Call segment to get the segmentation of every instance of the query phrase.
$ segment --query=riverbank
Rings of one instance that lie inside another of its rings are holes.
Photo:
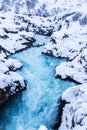
[[[20,29],[24,26],[20,25],[22,23],[16,23],[16,16],[9,12],[10,13],[3,13],[5,14],[0,13],[1,14],[0,17],[0,76],[0,104],[4,103],[10,96],[16,93],[26,89],[27,85],[27,84],[24,78],[15,71],[22,68],[22,64],[17,60],[8,57],[11,55],[15,53],[20,52],[26,49],[27,48],[31,47],[31,44],[35,41],[34,34],[33,32],[28,32],[24,30],[21,31]]]

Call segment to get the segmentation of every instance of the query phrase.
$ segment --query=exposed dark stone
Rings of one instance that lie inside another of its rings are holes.
[[[87,73],[87,64],[83,67],[85,68],[85,72]]]
[[[76,13],[74,12],[66,14],[63,16],[62,15],[62,20],[64,20],[68,17]]]
[[[36,40],[32,38],[29,40],[30,39],[27,40],[27,37],[26,39],[28,42],[25,42],[21,44],[24,45],[28,45],[26,46],[31,47],[33,42],[37,41]]]
[[[63,34],[65,35],[61,38],[67,38],[70,37],[66,34]]]
[[[72,18],[73,21],[76,21],[83,15],[79,12],[75,14]]]
[[[79,82],[68,76],[64,79],[62,79],[61,75],[56,75],[55,78],[58,78],[62,80],[69,81],[73,82],[77,84],[81,84]]]
[[[0,104],[4,103],[9,97],[11,94],[11,86],[8,86],[3,89],[0,88]]]
[[[46,31],[47,32],[43,34],[46,36],[51,36],[53,32],[53,29],[49,29]]]
[[[13,66],[15,65],[11,65],[7,68],[9,68],[9,71],[15,71],[20,69],[24,66],[21,66],[21,67],[17,69]]]
[[[57,44],[55,39],[51,38],[50,42],[52,42],[52,44]]]
[[[17,34],[18,32],[19,31],[12,30],[12,31],[5,28],[3,28],[6,33],[10,33]]]
[[[0,38],[5,39],[10,38],[6,35],[0,35]]]
[[[10,96],[11,96],[20,92],[21,92],[27,88],[27,82],[28,81],[24,80],[25,86],[21,86],[20,81],[16,81],[12,84],[11,84],[3,89],[0,88],[0,106],[6,102]],[[11,90],[11,87],[14,87],[15,84],[15,89],[13,90]]]
[[[87,25],[87,15],[86,15],[81,19],[79,21],[80,25],[84,26]]]
[[[60,99],[59,103],[60,103],[58,107],[58,115],[56,117],[56,121],[53,127],[51,128],[54,130],[58,130],[58,129],[60,126],[62,122],[63,109],[65,106],[66,102],[67,101],[63,100]]]
[[[61,23],[58,28],[58,31],[60,31],[62,27]]]
[[[70,23],[70,21],[69,20],[65,20],[65,21],[67,25],[67,29],[69,27]]]
[[[26,79],[25,81],[24,79],[25,86],[21,86],[21,85],[19,81],[14,81],[13,87],[15,83],[16,88],[15,86],[15,88],[12,92],[11,90],[11,95],[16,94],[18,92],[20,92],[26,89],[27,83]]]
[[[35,29],[34,27],[35,30],[34,31],[38,34],[46,36],[51,36],[53,32],[53,29],[46,29],[46,31],[43,29],[39,27],[38,27]],[[38,30],[36,29],[38,28]]]
[[[0,52],[3,51],[7,56],[7,52],[9,54],[11,53],[0,45]]]
[[[1,16],[1,19],[7,19],[5,17]]]
[[[51,50],[47,50],[47,52],[46,53],[42,52],[42,54],[47,54],[45,55],[53,56],[53,52]]]
[[[34,47],[40,47],[45,45],[45,43],[40,44],[32,45]]]

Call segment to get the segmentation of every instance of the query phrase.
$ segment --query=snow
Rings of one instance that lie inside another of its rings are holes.
[[[9,87],[14,86],[15,90],[16,88],[17,83],[14,82],[17,81],[20,83],[20,87],[23,87],[24,89],[25,85],[24,78],[16,72],[12,72],[22,67],[22,64],[17,60],[9,58],[10,59],[4,59],[0,61],[0,89],[3,89],[3,91],[6,87],[11,86]],[[11,72],[10,70],[11,68]]]
[[[19,0],[15,0],[15,2],[10,1],[10,5],[8,5],[8,4],[3,7],[6,9],[0,12],[0,89],[4,89],[9,86],[11,86],[11,90],[14,94],[16,89],[17,92],[16,85],[17,87],[17,80],[23,88],[25,85],[24,78],[16,72],[13,72],[22,67],[22,64],[17,60],[16,60],[9,58],[5,58],[9,55],[13,54],[26,48],[30,46],[30,45],[35,39],[35,33],[38,33],[46,35],[51,35],[51,37],[50,41],[46,46],[45,44],[45,48],[43,52],[46,53],[50,54],[56,57],[64,57],[68,59],[69,60],[63,63],[62,63],[56,67],[56,72],[55,76],[59,76],[63,79],[65,79],[69,78],[74,80],[82,84],[83,85],[76,86],[68,89],[64,92],[62,96],[62,100],[66,100],[66,104],[63,110],[62,121],[61,125],[59,129],[60,130],[75,130],[79,129],[84,130],[87,128],[86,121],[87,123],[87,109],[86,111],[87,101],[86,99],[87,95],[87,41],[87,0],[54,0],[37,0],[36,5],[35,4],[34,9],[28,10],[26,3],[24,0],[20,1]],[[46,127],[42,125],[39,129],[40,130],[47,130],[47,128]],[[1,2],[0,0],[0,8],[2,8],[2,5],[6,2],[2,0]],[[33,15],[32,16],[28,16],[29,11],[33,13]],[[44,17],[44,16],[48,16],[49,17]],[[19,3],[18,7],[17,3]],[[39,44],[37,45],[41,45],[43,44]]]
[[[10,86],[11,82],[11,77],[8,75],[4,74],[0,72],[0,89],[4,89],[6,87]]]
[[[0,63],[0,72],[5,73],[9,71],[8,67],[6,67],[4,63]]]
[[[42,124],[38,130],[49,130],[43,125]]]
[[[35,36],[34,32],[26,31],[28,24],[23,21],[24,15],[24,14],[19,15],[14,13],[14,11],[10,11],[10,10],[6,12],[2,11],[0,13],[0,89],[4,90],[6,88],[10,87],[11,95],[16,92],[21,90],[25,88],[25,81],[23,77],[16,72],[13,71],[17,71],[15,70],[19,69],[23,66],[22,65],[19,61],[8,57],[10,55],[23,50],[31,46],[31,43],[35,40]],[[1,99],[2,95],[2,93],[0,97]],[[23,2],[19,4],[23,4]],[[20,86],[19,87],[19,88],[16,87]],[[3,2],[2,3],[3,5]]]
[[[73,88],[68,88],[62,95],[62,100],[65,100],[66,102],[65,107],[63,109],[63,113],[61,126],[60,126],[59,130],[63,130],[61,129],[67,130],[67,127],[70,130],[76,130],[77,128],[83,130],[85,130],[87,127],[86,121],[87,119],[87,108],[86,110],[87,102],[87,83],[80,85],[72,87]]]
[[[86,17],[86,14],[81,12],[80,11],[81,17],[80,15],[80,20],[78,19],[77,21],[73,21],[72,18],[75,17],[76,13],[71,15],[67,17],[63,20],[62,21],[60,25],[61,25],[61,29],[58,31],[53,32],[52,36],[51,34],[51,39],[49,43],[45,46],[45,48],[43,52],[46,53],[50,54],[56,57],[63,57],[68,58],[69,61],[64,63],[62,63],[58,66],[56,68],[56,76],[61,76],[62,79],[66,79],[69,78],[74,80],[80,83],[84,83],[87,82],[87,76],[86,72],[87,60],[86,56],[87,54],[87,47],[86,49],[87,43],[86,39],[87,35],[87,27],[85,21],[86,20],[82,20]],[[83,26],[80,22],[81,19],[84,23],[84,25]],[[66,22],[67,21],[69,22]]]
[[[87,123],[86,125],[87,119],[87,108],[86,110],[87,102],[87,39],[87,7],[87,1],[83,0],[77,0],[73,1],[69,0],[61,0],[60,2],[58,1],[52,6],[46,7],[50,9],[47,10],[52,10],[52,8],[53,6],[58,7],[59,4],[59,13],[54,23],[58,22],[57,23],[57,27],[60,25],[60,29],[58,31],[56,27],[53,31],[53,34],[51,35],[51,39],[49,43],[46,46],[45,44],[45,48],[43,52],[54,56],[57,57],[63,57],[67,58],[68,61],[62,63],[56,67],[56,72],[55,76],[59,76],[63,79],[72,79],[77,82],[83,84],[78,86],[72,87],[66,90],[62,95],[62,100],[66,100],[66,104],[64,108],[63,109],[62,122],[59,129],[57,130],[78,130],[76,129],[82,130],[86,130],[87,128]],[[80,14],[78,17],[75,15]],[[58,21],[59,17],[61,19]],[[39,8],[39,5],[36,7]]]
[[[22,64],[18,61],[20,60],[16,60],[14,59],[11,58],[3,60],[6,62],[4,63],[8,68],[12,67],[13,70],[16,70],[21,68],[22,66]]]
[[[24,78],[19,74],[15,72],[9,72],[10,77],[12,78],[12,82],[14,83],[15,81],[19,81],[21,86],[25,87]]]
[[[0,25],[0,45],[4,48],[10,53],[15,53],[15,52],[25,48],[29,46],[27,45],[29,44],[25,45],[22,43],[32,42],[32,39],[34,39],[34,33],[32,32],[26,31],[27,25],[26,23],[22,21],[23,17],[23,15],[19,17],[19,15],[17,15],[11,12],[8,12],[4,13],[0,13],[1,14],[0,19],[1,24]],[[4,19],[1,18],[4,17]]]

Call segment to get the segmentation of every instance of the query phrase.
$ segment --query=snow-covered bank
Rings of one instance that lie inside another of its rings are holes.
[[[68,62],[61,63],[60,65],[56,67],[56,72],[55,76],[61,77],[63,79],[71,79],[77,82],[82,84],[83,85],[76,86],[65,91],[62,96],[62,100],[66,100],[66,104],[64,108],[63,109],[62,121],[58,130],[78,130],[76,129],[86,130],[87,128],[86,121],[87,123],[86,110],[86,105],[87,83],[86,85],[87,81],[87,7],[86,9],[87,2],[84,0],[80,1],[76,0],[77,1],[66,1],[66,5],[64,1],[64,4],[64,6],[63,6],[60,6],[61,10],[61,16],[60,16],[58,17],[59,21],[58,22],[60,29],[55,31],[51,36],[51,39],[49,43],[45,46],[44,53],[55,56],[56,57],[64,57],[68,59]],[[65,10],[63,13],[64,7],[65,5]],[[59,4],[62,5],[62,1]]]
[[[21,91],[25,89],[26,87],[26,82],[23,77],[16,72],[13,71],[17,71],[15,70],[19,69],[22,67],[21,63],[17,60],[12,59],[8,59],[2,58],[4,59],[0,60],[0,104],[7,100],[10,96],[18,92],[19,91]]]
[[[81,83],[87,82],[87,72],[86,74],[87,62],[86,58],[87,56],[87,42],[86,40],[87,36],[86,32],[87,28],[86,19],[86,14],[84,14],[81,12],[77,12],[75,13],[64,20],[62,21],[61,28],[59,31],[53,33],[51,37],[50,43],[48,43],[45,47],[44,53],[49,53],[47,54],[54,55],[56,57],[64,57],[69,59],[69,62],[60,64],[61,65],[56,68],[56,76],[61,76],[62,79],[65,79],[69,77],[74,80]]]
[[[86,130],[87,126],[87,122],[86,124],[87,120],[87,83],[84,84],[70,88],[65,91],[62,95],[62,100],[66,101],[65,107],[63,109],[62,121],[59,129],[57,130],[78,130],[76,129],[82,130]]]
[[[15,72],[16,70],[21,68],[22,66],[22,64],[17,60],[15,60],[11,58],[7,58],[8,56],[17,52],[19,52],[31,46],[32,42],[34,42],[35,41],[34,34],[33,32],[26,31],[26,24],[20,21],[22,20],[15,14],[11,12],[8,12],[4,13],[0,12],[0,103],[3,103],[6,99],[7,101],[8,97],[16,93],[25,89],[26,87],[26,82],[23,77],[16,72]]]

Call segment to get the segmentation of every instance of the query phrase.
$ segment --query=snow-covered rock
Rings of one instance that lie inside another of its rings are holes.
[[[25,89],[26,87],[26,82],[22,76],[15,72],[9,72],[5,74],[1,72],[0,73],[0,104],[3,103],[5,102],[3,101],[5,101],[12,95],[16,93]]]
[[[60,64],[60,66],[57,66],[56,69],[56,76],[61,76],[62,79],[66,79],[69,78],[74,80],[75,81],[80,82],[78,83],[83,83],[87,82],[87,67],[86,69],[87,66],[86,55],[87,54],[83,52],[87,51],[87,48],[84,48],[76,58],[71,61],[65,62]]]
[[[19,15],[21,16],[14,14],[15,13],[8,11],[10,12],[4,12],[6,13],[0,12],[0,46],[1,50],[5,52],[6,56],[7,55],[14,53],[15,53],[24,49],[31,46],[31,43],[35,41],[34,32],[26,31],[28,25],[27,23],[23,21],[23,17],[24,19],[23,15]]]
[[[9,72],[9,77],[10,75],[12,84],[11,86],[11,95],[16,94],[14,93],[19,92],[25,89],[26,87],[26,82],[23,77],[19,74],[15,72]]]
[[[23,14],[21,15],[16,14],[10,10],[6,12],[4,10],[0,12],[0,103],[2,103],[6,100],[12,95],[16,93],[25,89],[26,87],[26,82],[23,77],[16,72],[13,71],[17,71],[15,70],[20,69],[22,66],[22,64],[17,60],[7,57],[8,56],[17,52],[19,52],[31,46],[31,43],[35,41],[35,36],[34,32],[31,32],[27,30],[27,26],[28,24],[24,21],[23,20],[24,17]]]
[[[72,87],[66,90],[62,95],[62,100],[65,100],[66,102],[65,107],[63,109],[62,121],[59,129],[57,130],[75,130],[77,129],[82,130],[86,130],[87,126],[87,122],[86,124],[87,118],[87,110],[86,105],[87,107],[87,83],[84,84]]]
[[[6,59],[4,58],[0,60],[0,104],[5,102],[10,96],[16,93],[25,89],[26,87],[26,82],[23,77],[16,72],[12,72],[15,71],[16,71],[16,70],[21,68],[22,66],[22,64],[17,60],[9,58],[11,59]]]
[[[43,52],[54,56],[57,57],[63,57],[68,58],[69,61],[64,63],[61,63],[56,69],[56,76],[60,76],[62,79],[66,79],[69,78],[74,80],[80,83],[84,83],[87,82],[87,75],[86,71],[87,65],[86,55],[87,49],[87,40],[86,42],[87,32],[86,16],[87,14],[85,13],[80,12],[76,12],[64,18],[62,18],[61,28],[60,30],[55,32],[52,34],[50,42],[46,45],[44,50]]]
[[[21,68],[22,66],[22,64],[17,60],[10,58],[9,59],[5,59],[4,62],[5,66],[9,68],[10,71],[13,71]]]

